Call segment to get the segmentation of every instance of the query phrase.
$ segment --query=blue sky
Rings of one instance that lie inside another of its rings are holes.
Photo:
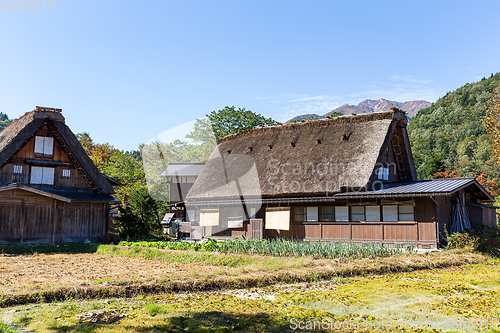
[[[132,150],[163,131],[229,105],[246,108],[281,121],[302,113],[325,113],[345,103],[356,104],[363,100],[384,98],[399,101],[422,99],[433,102],[447,92],[500,71],[500,1],[242,1],[134,1],[52,0],[53,12],[48,9],[49,0],[45,0],[47,9],[14,11],[0,9],[0,110],[14,119],[38,105],[62,108],[67,123],[74,132],[88,131],[97,143],[108,142],[120,149]]]

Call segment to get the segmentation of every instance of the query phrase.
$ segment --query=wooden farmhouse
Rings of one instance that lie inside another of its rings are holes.
[[[114,191],[109,179],[99,172],[75,136],[65,123],[60,109],[36,107],[36,109],[15,120],[0,132],[0,243],[45,242],[66,242],[90,240],[105,234],[107,230],[110,204],[120,202],[111,196]]]
[[[407,132],[407,117],[403,111],[394,108],[387,112],[347,116],[258,128],[223,137],[218,140],[218,146],[196,180],[183,203],[188,210],[197,210],[196,219],[191,225],[201,227],[203,237],[229,237],[266,238],[281,237],[308,240],[396,243],[411,243],[424,248],[436,248],[445,236],[445,230],[460,230],[483,223],[495,227],[495,207],[484,204],[494,199],[474,178],[417,180]]]

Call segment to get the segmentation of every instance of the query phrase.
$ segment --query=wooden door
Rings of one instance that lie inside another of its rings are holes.
[[[250,219],[250,238],[253,239],[262,239],[263,237],[263,220],[261,219]]]

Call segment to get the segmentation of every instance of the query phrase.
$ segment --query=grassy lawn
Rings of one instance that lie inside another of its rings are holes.
[[[25,305],[4,309],[3,313],[7,318],[38,332],[68,331],[117,332],[129,331],[134,332],[229,332],[233,331],[252,332],[277,332],[292,331],[290,325],[300,322],[328,320],[339,321],[349,320],[361,323],[358,331],[372,331],[377,322],[392,323],[391,331],[403,331],[396,328],[399,320],[411,321],[436,322],[445,327],[446,323],[452,325],[454,319],[482,319],[484,323],[500,319],[500,260],[490,260],[485,263],[385,275],[293,284],[282,284],[260,288],[214,292],[168,293],[123,299],[115,298],[85,301],[69,300],[59,303]]]

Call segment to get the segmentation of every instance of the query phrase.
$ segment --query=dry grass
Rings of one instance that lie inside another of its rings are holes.
[[[129,280],[134,281],[147,281],[158,279],[170,278],[176,276],[192,275],[193,272],[210,274],[219,268],[213,266],[155,260],[105,255],[92,253],[66,254],[35,254],[28,255],[12,255],[0,254],[0,272],[2,277],[0,281],[0,291],[5,292],[11,292],[28,289],[45,290],[55,287],[77,285],[92,284],[105,281],[112,281],[117,282]]]
[[[0,270],[3,278],[0,282],[4,291],[0,297],[0,306],[7,306],[30,303],[60,301],[68,299],[85,299],[115,297],[128,297],[168,292],[219,290],[237,288],[259,287],[281,283],[318,281],[327,279],[411,271],[424,269],[437,268],[484,262],[487,258],[481,254],[448,252],[428,255],[403,255],[395,257],[353,260],[326,260],[302,259],[293,264],[293,258],[280,258],[248,256],[246,264],[240,267],[224,266],[227,261],[231,262],[235,258],[223,259],[224,256],[236,256],[220,254],[221,266],[196,263],[196,259],[202,261],[207,259],[195,252],[178,253],[178,251],[156,250],[166,253],[167,257],[155,259],[133,258],[124,256],[130,252],[114,249],[115,255],[93,254],[56,254],[4,255],[0,256]],[[183,263],[165,260],[165,258],[176,259],[171,252],[189,259],[191,263]],[[269,261],[278,260],[278,265],[260,265],[259,270],[255,266],[258,259],[263,263]],[[280,260],[291,261],[287,266],[281,266]],[[108,283],[95,284],[104,281]],[[243,258],[245,254],[237,256]]]

